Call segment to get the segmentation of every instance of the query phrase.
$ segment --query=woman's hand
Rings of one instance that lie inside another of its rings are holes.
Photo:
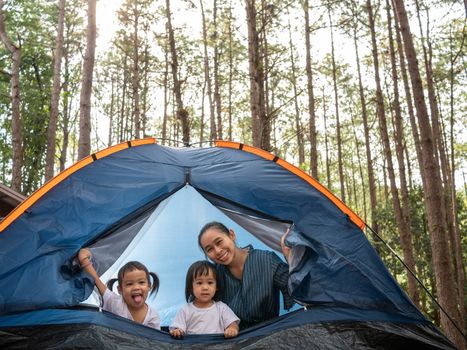
[[[179,339],[183,337],[184,333],[181,329],[177,328],[170,330],[169,331],[170,335],[175,338],[178,338]]]
[[[290,254],[291,248],[287,246],[286,245],[286,241],[285,243],[288,233],[289,235],[290,229],[288,227],[285,233],[281,238],[281,246],[282,252],[284,256],[287,261],[288,262]]]
[[[230,338],[235,337],[238,335],[239,327],[237,322],[234,322],[228,326],[224,331],[224,337],[226,338]]]

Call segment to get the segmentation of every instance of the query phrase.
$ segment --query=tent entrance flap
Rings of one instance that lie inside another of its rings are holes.
[[[118,271],[127,261],[137,260],[146,265],[149,270],[158,274],[160,281],[160,287],[157,296],[148,298],[149,304],[154,305],[160,314],[162,325],[169,325],[177,310],[185,303],[184,286],[186,272],[193,261],[207,259],[198,245],[197,236],[203,225],[211,221],[219,221],[235,231],[238,246],[245,246],[251,244],[256,248],[269,250],[273,249],[280,250],[279,241],[288,224],[259,218],[225,209],[217,208],[188,184],[163,201],[154,209],[145,213],[139,218],[135,218],[126,225],[122,225],[122,229],[105,236],[89,247],[93,253],[101,279],[105,282],[110,279],[117,277]],[[100,298],[96,289],[84,303],[100,306]]]
[[[282,236],[291,225],[288,223],[256,217],[231,210],[226,208],[218,207],[223,213],[246,230],[270,248],[281,252],[280,241]]]

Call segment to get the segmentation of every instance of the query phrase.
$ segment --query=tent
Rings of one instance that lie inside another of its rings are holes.
[[[2,349],[32,348],[169,349],[183,348],[222,349],[305,348],[309,349],[398,348],[448,349],[454,347],[418,310],[394,280],[362,232],[366,224],[343,203],[313,178],[287,162],[262,150],[235,142],[217,141],[214,148],[172,148],[159,145],[151,137],[114,146],[85,158],[58,175],[28,198],[0,223],[0,345]],[[239,245],[251,244],[256,248],[280,251],[279,240],[286,228],[292,227],[288,242],[292,247],[289,288],[298,305],[277,318],[243,331],[235,338],[225,341],[221,335],[192,335],[180,340],[172,339],[167,332],[148,328],[102,310],[90,277],[78,268],[73,258],[81,247],[89,247],[93,252],[98,272],[104,280],[115,276],[119,266],[136,258],[158,274],[161,282],[159,293],[149,300],[161,315],[162,325],[168,326],[175,312],[184,301],[184,278],[188,264],[205,257],[197,246],[197,235],[202,225],[211,220],[221,221],[236,231]]]

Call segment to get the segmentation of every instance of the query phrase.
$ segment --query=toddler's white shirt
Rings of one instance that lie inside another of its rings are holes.
[[[224,333],[224,330],[231,324],[240,320],[226,304],[222,302],[213,302],[213,305],[207,308],[199,308],[190,303],[184,305],[177,313],[169,329],[180,329],[187,334],[201,334]]]

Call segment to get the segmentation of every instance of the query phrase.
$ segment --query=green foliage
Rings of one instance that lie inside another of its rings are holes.
[[[425,211],[423,191],[422,187],[418,186],[410,190],[409,195],[411,210],[411,226],[413,250],[416,264],[416,271],[414,271],[427,289],[436,297],[436,291],[434,288],[434,272],[431,257],[431,250],[430,239]],[[402,258],[403,254],[399,236],[391,202],[381,200],[378,207],[377,216],[379,227],[379,233],[388,244]],[[399,260],[385,247],[381,244],[378,244],[378,252],[388,268],[403,288],[407,290],[407,276],[405,268]],[[421,302],[422,310],[428,315],[430,319],[436,319],[437,308],[433,303],[429,296],[420,286]]]
[[[457,192],[457,204],[459,216],[458,215],[460,233],[464,233],[467,232],[467,187]],[[461,234],[461,242],[463,261],[467,261],[467,234]]]
[[[20,84],[21,104],[21,112],[24,154],[23,179],[23,193],[28,194],[35,190],[41,184],[44,165],[44,158],[46,143],[46,132],[49,114],[50,95],[52,72],[52,48],[54,37],[50,29],[54,24],[49,22],[52,18],[51,14],[54,9],[48,2],[26,1],[11,1],[7,11],[6,25],[10,37],[16,44],[21,46]],[[9,99],[5,98],[10,94],[9,79],[2,79],[0,85],[2,110],[7,111],[9,107]],[[2,70],[9,70],[10,63],[9,55],[2,45],[0,52]],[[1,118],[7,118],[8,113],[2,114]]]

